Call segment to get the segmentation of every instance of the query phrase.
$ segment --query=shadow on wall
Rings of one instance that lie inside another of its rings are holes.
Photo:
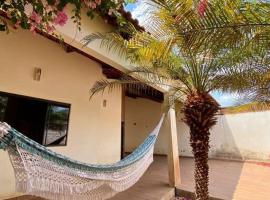
[[[219,115],[217,124],[209,131],[211,132],[210,139],[210,145],[209,158],[213,158],[232,159],[241,160],[243,159],[241,155],[241,153],[235,141],[234,137],[225,117]],[[182,116],[178,116],[178,134],[179,152],[180,156],[182,156],[193,157],[192,150],[190,146],[190,141],[189,129],[187,125],[181,120]]]
[[[241,160],[249,160],[266,161],[264,162],[270,161],[270,135],[268,131],[270,127],[270,112],[269,111],[265,112],[255,112],[235,114],[221,115],[219,116],[217,125],[213,128],[212,132],[211,143],[211,149],[210,156],[214,158],[221,158]]]
[[[229,161],[231,159],[235,159],[242,160],[241,152],[237,146],[237,144],[230,128],[225,117],[219,116],[217,125],[211,130],[210,143],[210,147],[209,158],[215,158],[228,159],[228,161],[213,159],[209,160],[209,178],[210,176],[209,188],[210,196],[223,199],[233,199],[234,195],[240,179],[244,163],[240,162]],[[189,144],[189,128],[181,120],[182,116],[178,116],[178,130],[179,152],[181,157],[180,162],[181,171],[182,183],[181,189],[187,191],[193,192],[195,187],[194,178],[194,160],[188,157],[193,157],[192,150]]]
[[[238,147],[233,134],[229,124],[225,115],[219,115],[217,124],[213,128],[211,131],[210,142],[210,148],[209,157],[212,158],[217,158],[233,160],[243,160],[243,158],[241,154],[241,152]]]
[[[253,160],[266,162],[270,162],[270,134],[267,132],[270,128],[270,112],[269,111],[265,112],[256,112],[235,114],[219,115],[217,124],[210,130],[211,134],[210,141],[210,147],[209,158],[219,158],[224,159],[245,161],[248,160]],[[189,143],[189,132],[188,127],[180,120],[181,116],[178,119],[178,131],[179,151],[180,155],[185,156],[192,156],[192,152]]]

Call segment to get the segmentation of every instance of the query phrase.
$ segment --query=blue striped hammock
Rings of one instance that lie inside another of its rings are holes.
[[[138,148],[129,155],[120,161],[113,164],[102,165],[82,163],[52,151],[25,136],[7,124],[0,122],[0,149],[6,150],[9,154],[14,171],[16,180],[16,191],[49,199],[62,200],[82,200],[86,199],[97,200],[107,199],[113,196],[119,192],[123,191],[135,184],[144,173],[153,161],[153,153],[154,145],[163,122],[164,115],[157,126]]]

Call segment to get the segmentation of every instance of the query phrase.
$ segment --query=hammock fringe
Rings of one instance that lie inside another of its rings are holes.
[[[119,162],[113,164],[105,165],[88,164],[77,161],[56,153],[31,140],[5,123],[0,122],[0,149],[7,150],[14,170],[16,181],[16,191],[53,200],[100,200],[107,199],[129,188],[139,180],[153,161],[153,156],[154,146],[163,121],[164,115],[157,126],[139,147],[132,153]]]

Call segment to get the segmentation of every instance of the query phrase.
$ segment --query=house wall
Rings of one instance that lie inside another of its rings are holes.
[[[244,160],[255,160],[270,161],[270,135],[268,130],[270,130],[270,111],[263,112],[256,112],[222,115],[218,116],[218,123],[211,131],[210,145],[211,147],[209,155],[212,158],[216,158]],[[159,119],[162,108],[161,104],[145,99],[137,98],[137,99],[126,97],[125,100],[125,119],[126,125],[125,134],[125,147],[127,152],[131,152],[147,135],[155,126]],[[188,128],[181,120],[182,116],[178,116],[177,123],[178,132],[179,154],[183,156],[192,156],[192,152],[189,143],[189,135]],[[155,153],[160,154],[166,154],[167,150],[167,144],[166,146],[168,132],[169,128],[165,126],[160,133],[158,141],[155,147]]]
[[[0,33],[0,91],[18,94],[71,104],[71,110],[67,146],[61,147],[54,147],[53,150],[78,160],[86,162],[97,163],[110,163],[120,160],[121,124],[121,92],[116,92],[112,95],[105,93],[101,96],[96,96],[89,102],[89,90],[96,80],[104,78],[99,64],[91,60],[76,53],[67,53],[57,44],[45,38],[38,35],[34,35],[28,31],[13,30],[10,34]],[[14,175],[6,152],[0,150],[0,196],[14,192]],[[36,66],[42,69],[41,81],[33,81],[33,72]],[[105,98],[107,101],[107,106],[103,107],[102,102]]]
[[[162,109],[161,104],[153,101],[141,98],[136,98],[125,97],[124,103],[125,115],[124,117],[125,121],[125,152],[131,152],[140,144],[141,144],[151,131],[155,128],[161,117],[162,113]],[[166,154],[167,150],[167,130],[169,130],[166,122],[161,129],[157,142],[155,146],[155,153],[162,154]]]
[[[69,43],[73,46],[78,48],[87,53],[120,70],[125,70],[130,67],[130,63],[124,58],[119,56],[117,52],[109,51],[105,48],[100,46],[100,41],[96,41],[92,42],[86,46],[83,47],[83,43],[82,42],[84,37],[92,33],[104,33],[112,31],[113,27],[107,23],[100,17],[96,16],[94,20],[92,20],[87,16],[86,12],[82,11],[81,18],[81,31],[78,31],[76,25],[71,18],[74,13],[72,12],[73,8],[72,5],[68,5],[65,9],[69,17],[67,23],[63,26],[57,26],[57,31],[60,33],[67,43]]]

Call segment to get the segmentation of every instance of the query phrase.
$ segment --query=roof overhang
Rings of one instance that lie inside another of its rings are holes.
[[[76,25],[70,20],[66,25],[62,27],[58,27],[57,32],[62,37],[63,41],[56,37],[50,34],[37,30],[38,34],[54,42],[61,44],[66,52],[69,53],[75,52],[97,62],[101,64],[103,74],[109,79],[117,79],[121,77],[125,73],[129,71],[132,67],[129,62],[121,58],[117,55],[108,51],[107,49],[101,48],[99,43],[95,42],[87,46],[83,46],[82,39],[87,35],[96,32],[107,32],[113,29],[114,27],[106,23],[103,19],[96,17],[98,18],[94,20],[90,20],[86,16],[82,16],[82,25],[81,32],[78,32]],[[147,98],[159,102],[163,102],[164,97],[163,94],[164,90],[158,87],[146,86],[149,87],[149,93],[141,93],[130,91],[126,91],[126,95],[134,98],[138,97]],[[130,14],[123,11],[123,14],[126,14],[128,18],[132,19]],[[68,14],[71,14],[71,8],[67,9]],[[0,13],[3,16],[8,17],[5,13],[1,12]],[[136,79],[140,79],[137,76]]]

